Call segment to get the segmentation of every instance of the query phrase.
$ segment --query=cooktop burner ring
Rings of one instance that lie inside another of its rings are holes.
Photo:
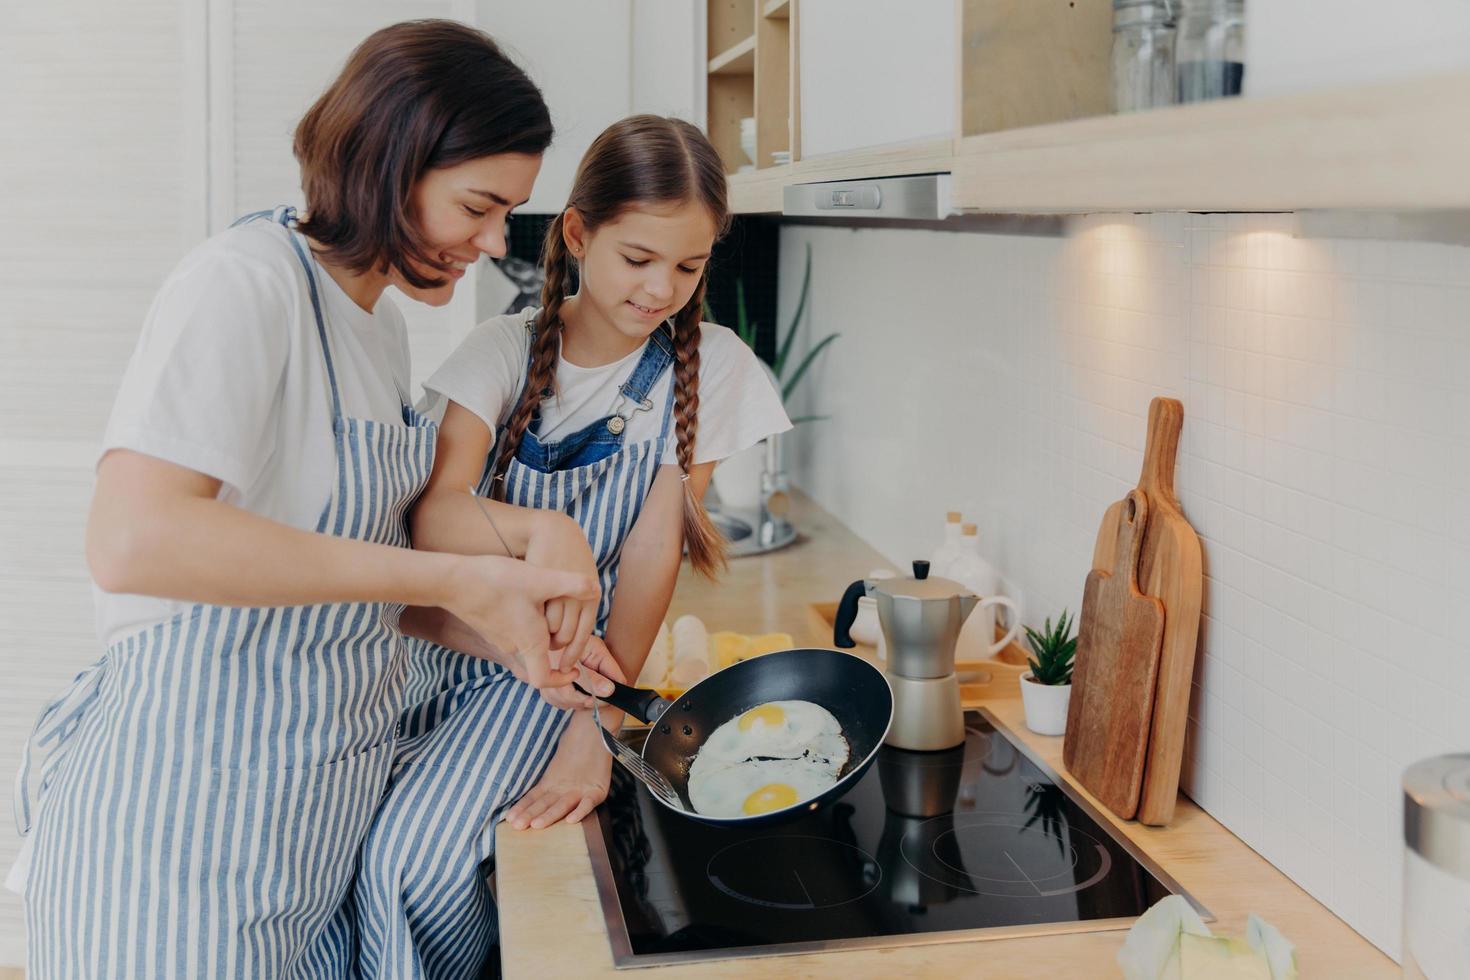
[[[974,894],[1016,898],[1045,898],[1080,892],[1103,880],[1112,869],[1113,860],[1107,848],[1092,835],[1078,828],[1067,827],[1068,839],[1061,841],[1060,860],[1040,867],[1019,861],[1003,846],[975,847],[981,855],[997,853],[1006,860],[996,865],[1004,869],[1002,875],[986,874],[958,865],[944,854],[946,841],[952,843],[961,863],[965,854],[964,840],[987,828],[996,828],[1024,833],[1027,829],[1022,817],[1008,811],[969,811],[933,817],[906,833],[899,848],[903,860],[917,872],[936,882]],[[1091,859],[1080,869],[1088,875],[1083,881],[1075,880],[1085,857]],[[1052,887],[1043,887],[1065,875],[1071,879]],[[1079,853],[1075,838],[1083,838],[1084,851]]]
[[[706,866],[706,875],[711,884],[722,893],[743,902],[769,908],[806,911],[836,907],[861,900],[878,887],[883,877],[881,865],[872,855],[857,845],[827,837],[810,835],[788,834],[745,839],[725,846],[711,856]],[[841,848],[840,859],[861,861],[862,874],[844,880],[860,889],[833,891],[833,881],[808,881],[802,878],[797,861],[782,860],[779,849],[784,846],[798,848],[808,857],[816,850]],[[789,869],[790,877],[761,870],[773,867]],[[757,860],[760,851],[765,851],[766,860]]]

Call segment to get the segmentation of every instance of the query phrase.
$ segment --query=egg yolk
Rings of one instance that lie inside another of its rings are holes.
[[[782,809],[797,803],[797,794],[795,788],[785,783],[773,783],[763,786],[748,796],[741,807],[746,815],[757,815]]]
[[[785,722],[785,713],[779,706],[772,704],[764,704],[748,710],[739,717],[738,727],[740,731],[748,731],[758,723],[774,727],[780,727]]]

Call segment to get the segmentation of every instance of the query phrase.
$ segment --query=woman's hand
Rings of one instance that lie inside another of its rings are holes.
[[[531,566],[521,561],[500,556],[457,556],[444,585],[445,598],[439,604],[476,633],[496,655],[494,659],[511,669],[514,675],[537,689],[564,687],[579,677],[574,661],[564,670],[552,657],[552,641],[545,613],[547,604],[556,600],[568,600],[579,603],[595,603],[600,593],[596,576],[571,571]]]
[[[569,516],[562,512],[549,510],[537,513],[528,541],[525,556],[526,563],[545,568],[560,569],[590,576],[596,581],[597,571],[595,560],[582,528]],[[595,626],[600,594],[587,601],[580,601],[570,597],[558,597],[547,604],[545,614],[547,626],[552,635],[551,648],[561,651],[557,666],[571,670],[585,655],[589,638]]]
[[[580,664],[580,676],[577,682],[584,690],[604,697],[613,694],[612,680],[626,684],[625,675],[620,665],[602,639],[592,635],[588,641],[585,655]],[[539,691],[542,698],[556,708],[574,710],[591,708],[595,702],[593,697],[569,685],[556,687],[543,687]],[[616,712],[611,708],[605,708],[604,712]]]
[[[517,830],[548,828],[562,819],[576,824],[606,798],[609,788],[612,759],[596,728],[596,722],[590,711],[577,711],[563,733],[548,768],[537,783],[505,813],[503,819]]]

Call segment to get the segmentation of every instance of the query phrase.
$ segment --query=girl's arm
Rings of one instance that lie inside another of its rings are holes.
[[[604,640],[628,678],[637,678],[670,604],[683,554],[683,488],[680,471],[675,465],[660,466],[649,495],[621,551],[617,578],[618,586],[613,599]],[[710,462],[693,466],[689,477],[695,498],[702,500],[716,463]],[[601,712],[605,726],[615,729],[621,721],[621,713],[603,706]]]
[[[470,488],[479,483],[492,442],[492,431],[478,416],[451,400],[439,429],[433,472],[410,516],[410,529],[415,549],[464,554],[505,555],[507,546],[531,565],[572,571],[596,579],[596,565],[582,530],[570,516],[557,511],[511,505],[473,494]],[[556,648],[565,648],[562,659],[570,665],[580,661],[595,623],[599,596],[594,594],[589,601],[550,602],[544,614]],[[452,649],[461,649],[453,643],[444,643]],[[492,516],[488,521],[482,508]]]
[[[481,636],[494,638],[497,657],[517,661],[534,686],[563,686],[576,677],[576,671],[551,670],[544,605],[561,596],[594,603],[599,590],[594,576],[528,566],[499,557],[469,557],[421,552],[301,530],[217,500],[221,482],[199,472],[130,450],[107,452],[97,469],[97,483],[86,532],[86,557],[96,582],[104,591],[140,594],[218,605],[265,606],[345,602],[390,602],[443,607]]]
[[[619,589],[614,596],[605,638],[616,662],[630,682],[637,677],[672,597],[683,550],[682,526],[683,486],[677,466],[661,466],[645,503],[621,551],[618,576]],[[546,772],[520,800],[507,810],[504,818],[514,829],[544,828],[564,819],[576,824],[604,799],[608,791],[611,760],[597,732],[591,710],[578,710],[563,733]],[[697,499],[702,499],[715,463],[694,465],[689,479]],[[622,712],[603,703],[599,711],[603,725],[615,732],[622,723]]]

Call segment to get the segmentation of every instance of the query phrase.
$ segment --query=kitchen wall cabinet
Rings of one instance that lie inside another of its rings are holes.
[[[1108,113],[1111,4],[1104,0],[960,0],[914,5],[897,18],[881,3],[790,0],[790,102],[786,109],[793,162],[740,171],[730,165],[731,207],[741,213],[781,211],[783,188],[788,184],[936,172],[953,174],[951,207],[961,213],[1069,213],[1163,211],[1271,211],[1317,209],[1461,210],[1470,208],[1470,131],[1451,122],[1470,93],[1470,56],[1430,37],[1432,18],[1398,26],[1371,49],[1384,55],[1347,72],[1348,54],[1298,59],[1335,84],[1313,86],[1289,73],[1266,73],[1253,87],[1278,94],[1187,105],[1119,116]],[[1328,16],[1314,0],[1292,0],[1287,9],[1261,12],[1266,38],[1251,42],[1254,57],[1291,60],[1294,50],[1366,51],[1364,38],[1338,31],[1316,44]],[[716,110],[717,76],[710,76],[710,134],[728,161],[740,162],[737,116],[752,111],[754,84],[717,83],[746,101]],[[717,9],[739,24],[755,3],[708,0],[712,29]],[[744,52],[727,46],[723,72],[752,70]],[[775,124],[781,109],[755,105],[761,132]],[[1455,38],[1470,28],[1458,14],[1446,21]],[[715,37],[709,41],[732,46],[747,35]],[[754,37],[753,61],[761,61],[762,37]],[[1446,0],[1416,0],[1431,7]]]

